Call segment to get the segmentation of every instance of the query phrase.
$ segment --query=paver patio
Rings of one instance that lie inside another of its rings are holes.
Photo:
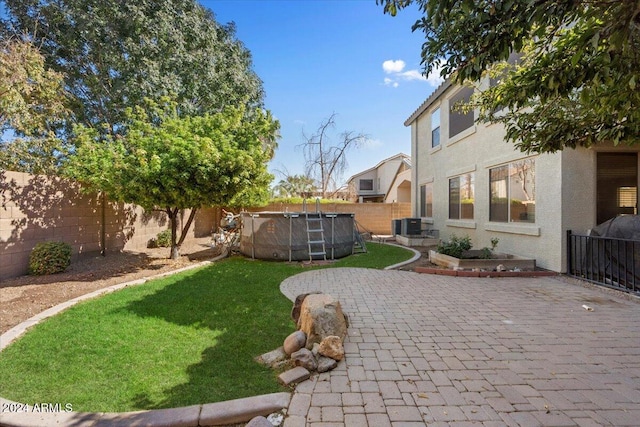
[[[285,280],[280,289],[291,299],[302,293],[318,290],[338,297],[351,322],[345,345],[346,357],[335,370],[315,376],[298,385],[291,401],[285,426],[445,426],[576,426],[605,425],[640,426],[640,302],[615,293],[574,285],[557,278],[466,278],[430,275],[407,272],[344,268],[309,271]],[[582,305],[593,307],[588,312]]]

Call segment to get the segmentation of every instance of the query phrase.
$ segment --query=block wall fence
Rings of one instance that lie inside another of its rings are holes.
[[[29,254],[37,243],[45,241],[64,241],[72,246],[74,261],[83,256],[98,255],[103,249],[106,253],[126,250],[137,251],[145,249],[149,241],[170,225],[164,212],[145,212],[141,207],[102,199],[101,195],[84,193],[77,182],[60,178],[0,170],[0,280],[27,274]],[[375,203],[353,204],[321,204],[321,211],[326,212],[354,213],[361,232],[386,235],[391,234],[391,219],[410,217],[411,203]],[[186,240],[210,235],[220,222],[221,212],[219,208],[199,209]],[[302,212],[302,205],[278,203],[250,210],[255,211],[275,211]],[[182,221],[187,221],[189,210],[183,212]],[[104,223],[104,248],[100,242]],[[311,203],[308,208],[315,211],[315,204]]]
[[[395,203],[339,203],[321,204],[320,209],[324,212],[349,213],[354,213],[357,222],[361,232],[369,232],[380,235],[391,235],[391,220],[394,219],[406,218],[411,216],[411,203]],[[275,211],[302,212],[303,208],[301,204],[274,203],[262,208],[249,209],[254,212],[265,211]],[[309,211],[315,211],[315,204],[311,203],[306,206]]]
[[[148,213],[138,206],[103,200],[99,195],[82,193],[77,183],[59,178],[8,171],[0,171],[0,280],[26,274],[30,252],[37,243],[45,241],[64,241],[72,246],[74,261],[82,256],[99,254],[103,249],[106,253],[127,250],[137,251],[146,248],[150,239],[170,225],[165,213],[159,212]],[[187,239],[206,236],[211,234],[216,216],[213,208],[199,209]],[[103,221],[105,238],[104,248],[101,243]],[[187,221],[189,210],[183,213],[182,220]]]

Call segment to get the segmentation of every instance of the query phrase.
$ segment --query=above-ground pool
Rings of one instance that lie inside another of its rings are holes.
[[[307,226],[313,227],[320,221],[307,221],[307,215],[303,212],[243,212],[242,217],[242,232],[240,242],[240,252],[246,256],[259,259],[269,259],[289,261],[310,260],[308,240],[317,238],[317,234],[308,235]],[[327,259],[333,259],[343,257],[353,253],[354,243],[354,214],[348,213],[338,213],[314,212],[308,214],[309,218],[322,218],[322,225]],[[317,247],[312,245],[311,253],[315,252]],[[313,259],[320,259],[324,257],[313,256]]]

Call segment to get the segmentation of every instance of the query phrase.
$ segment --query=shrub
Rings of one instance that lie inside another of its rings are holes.
[[[449,241],[444,241],[439,244],[437,248],[437,252],[446,255],[458,258],[461,258],[463,252],[471,249],[471,238],[467,236],[460,238],[455,235],[452,235]]]
[[[41,242],[36,245],[31,252],[29,260],[29,274],[36,275],[46,275],[65,271],[71,262],[71,255],[72,249],[69,244],[62,242]]]
[[[157,234],[156,241],[157,246],[160,247],[170,247],[171,243],[171,230],[167,229]]]

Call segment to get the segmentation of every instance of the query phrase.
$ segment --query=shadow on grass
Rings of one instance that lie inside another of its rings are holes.
[[[163,401],[151,406],[147,396],[138,395],[132,404],[141,409],[156,409],[191,405],[245,397],[258,394],[282,391],[275,378],[275,373],[254,361],[254,357],[281,345],[284,338],[295,328],[289,316],[291,304],[279,291],[279,283],[295,271],[295,267],[279,264],[247,261],[242,259],[230,259],[209,267],[200,269],[127,306],[127,310],[141,317],[159,318],[176,325],[222,331],[215,344],[202,351],[200,362],[187,367],[188,382],[166,389]]]

